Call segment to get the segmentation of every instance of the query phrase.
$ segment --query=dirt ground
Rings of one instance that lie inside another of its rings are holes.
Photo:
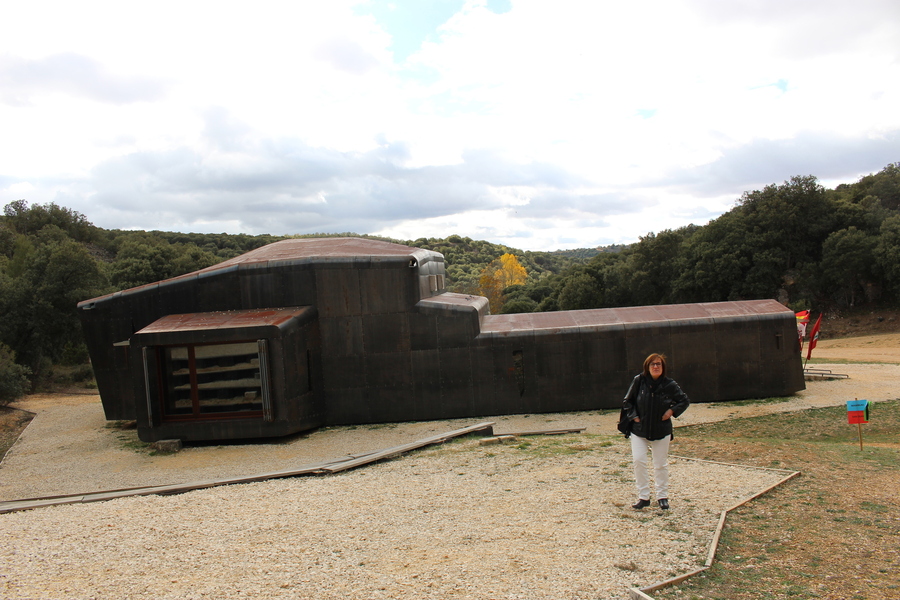
[[[695,588],[688,586],[659,592],[659,598],[728,598],[737,599],[780,596],[743,595],[727,585],[745,578],[747,565],[737,564],[749,556],[769,556],[781,549],[805,550],[780,556],[786,570],[771,579],[787,580],[799,573],[827,582],[815,598],[875,598],[853,580],[831,581],[834,564],[856,564],[858,549],[844,542],[852,536],[859,536],[860,526],[847,518],[847,530],[836,536],[834,529],[843,525],[842,515],[851,514],[861,506],[890,507],[894,503],[889,498],[900,497],[900,482],[896,481],[893,472],[859,472],[834,470],[839,458],[822,455],[819,447],[792,448],[801,452],[790,457],[792,463],[803,464],[804,482],[771,492],[768,502],[741,515],[740,511],[729,521],[720,569],[725,584],[704,576],[696,578]],[[880,315],[863,315],[853,324],[846,318],[823,325],[824,334],[813,351],[810,366],[859,362],[900,364],[900,320]],[[776,455],[768,443],[743,440],[739,443],[711,442],[702,436],[681,436],[679,453],[725,462],[766,466],[788,464],[786,457]],[[0,458],[4,455],[33,415],[17,408],[14,402],[11,407],[0,407]],[[880,567],[900,563],[900,558],[893,544],[882,544],[880,539],[872,539],[863,557],[878,567],[863,577],[877,582],[889,571]],[[96,392],[64,393],[30,396],[26,402],[30,408],[40,410],[41,406],[79,405],[98,402]],[[819,508],[836,518],[825,522],[809,521],[808,526],[791,532],[789,543],[785,542],[783,530],[793,526],[797,506],[806,506],[811,516]],[[820,562],[806,560],[805,544],[830,558]],[[873,489],[888,499],[873,504]],[[760,520],[781,526],[760,529]],[[865,335],[843,335],[848,332],[865,331]],[[715,409],[697,404],[697,411]],[[710,594],[718,585],[722,594]],[[768,585],[760,582],[757,592]],[[860,486],[860,480],[868,481],[866,486]],[[738,574],[727,575],[729,568]],[[882,581],[879,593],[886,590]]]
[[[848,338],[827,339],[819,341],[813,351],[811,360],[818,362],[838,361],[900,363],[900,334],[891,333],[889,334],[878,334]],[[804,349],[804,358],[806,355],[806,349]]]
[[[820,340],[832,340],[842,338],[889,334],[900,332],[900,310],[889,309],[869,310],[859,309],[842,313],[833,312],[823,315],[820,331]],[[812,315],[813,321],[818,318],[818,313],[814,310]],[[808,330],[812,329],[814,323],[810,323]]]

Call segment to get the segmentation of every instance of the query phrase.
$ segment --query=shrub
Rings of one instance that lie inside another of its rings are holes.
[[[23,396],[30,387],[29,374],[30,376],[30,369],[15,362],[15,354],[9,347],[4,344],[0,343],[0,406],[8,404],[11,401]]]

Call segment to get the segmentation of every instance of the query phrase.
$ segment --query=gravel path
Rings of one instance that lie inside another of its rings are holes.
[[[484,446],[469,438],[339,475],[278,480],[202,490],[176,496],[135,497],[85,505],[70,505],[0,515],[0,598],[70,598],[626,598],[628,587],[640,587],[695,569],[703,563],[721,511],[781,479],[784,473],[672,458],[672,511],[631,511],[634,491],[626,442],[613,434],[616,415],[593,412],[504,417],[321,430],[278,443],[191,447],[171,456],[149,456],[126,446],[133,433],[107,427],[97,397],[36,396],[16,405],[38,414],[0,465],[0,500],[229,477],[288,469],[349,454],[389,447],[485,420],[494,420],[496,433],[586,426],[586,435],[554,437],[554,448],[540,442],[548,438],[521,438],[542,451],[513,444]],[[679,425],[843,403],[852,397],[887,400],[900,373],[897,365],[840,365],[831,368],[851,376],[849,380],[808,383],[808,389],[784,403],[692,405]]]

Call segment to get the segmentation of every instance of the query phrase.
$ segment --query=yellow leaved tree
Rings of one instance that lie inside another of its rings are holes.
[[[505,301],[504,291],[508,286],[523,284],[527,281],[527,272],[514,255],[507,252],[487,265],[482,271],[479,278],[479,286],[478,293],[488,298],[491,314],[499,314]]]

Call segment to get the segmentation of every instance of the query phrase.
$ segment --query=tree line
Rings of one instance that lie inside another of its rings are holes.
[[[863,305],[896,304],[900,297],[900,163],[893,163],[876,173],[828,191],[812,176],[797,176],[783,183],[743,194],[732,209],[706,225],[649,233],[630,245],[551,252],[524,251],[456,235],[408,240],[363,236],[438,251],[444,255],[450,291],[488,296],[492,313],[531,312],[669,303],[774,298],[794,309],[834,310]],[[353,233],[287,236],[108,230],[94,226],[85,215],[55,204],[31,205],[21,199],[6,205],[0,218],[0,394],[0,401],[48,384],[62,372],[74,379],[92,377],[75,305],[82,300],[195,271],[287,237],[357,236]]]
[[[773,298],[794,309],[839,310],[863,306],[896,305],[900,297],[900,163],[893,163],[853,184],[842,184],[829,191],[812,176],[796,176],[783,183],[744,193],[732,209],[702,227],[693,225],[646,235],[618,252],[598,254],[583,264],[571,266],[559,274],[507,290],[506,312],[565,310],[608,307]]]

